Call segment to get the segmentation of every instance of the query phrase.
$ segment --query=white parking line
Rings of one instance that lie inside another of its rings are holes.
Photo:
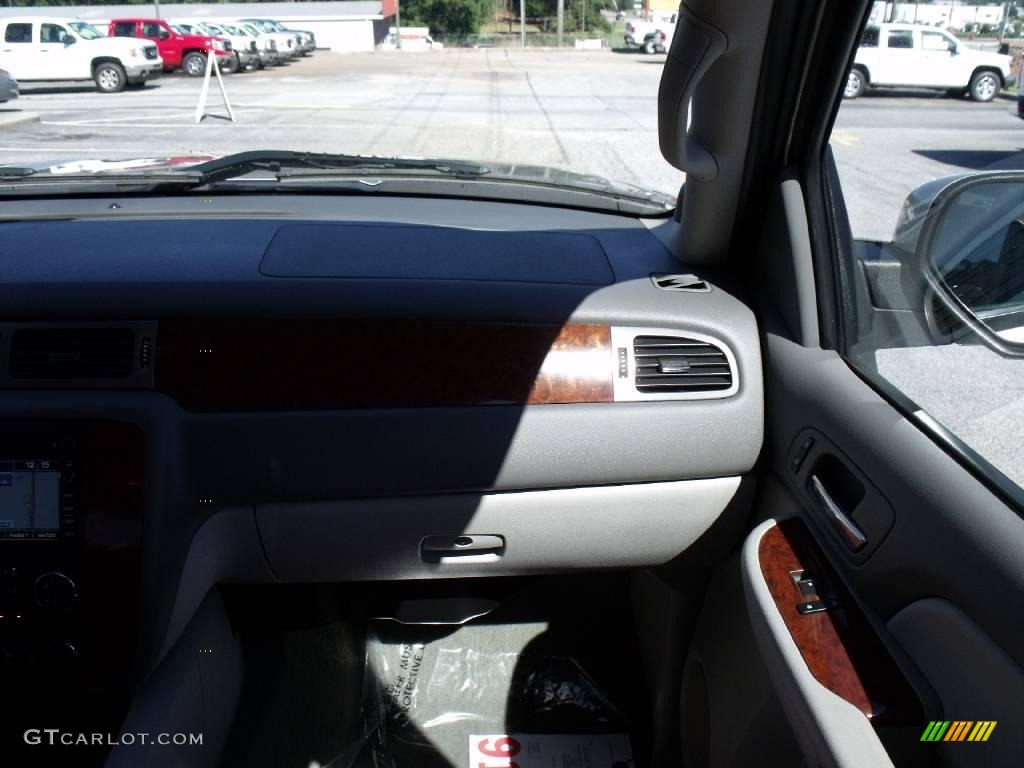
[[[44,152],[48,155],[64,154],[69,155],[78,155],[84,153],[133,153],[137,156],[139,152],[138,147],[120,148],[84,148],[64,149],[48,148],[42,151],[39,146],[31,147],[6,147],[0,146],[0,152],[23,153],[32,153],[38,156]],[[184,153],[179,149],[154,149],[147,147],[145,156],[161,157],[167,155],[190,154],[192,153]],[[194,154],[205,154],[199,150],[195,150]]]
[[[210,126],[218,126],[235,130],[267,130],[268,125],[264,123],[247,125],[239,122],[231,123],[219,123],[207,122],[200,124],[191,121],[182,123],[164,123],[148,126],[152,128],[172,128],[176,129],[189,128],[199,130],[205,130]],[[319,130],[337,128],[352,128],[352,123],[318,123],[310,124],[278,123],[272,123],[274,129],[300,129]],[[41,121],[41,125],[72,127],[93,127],[99,125],[93,122],[87,121],[58,122]],[[122,128],[128,128],[137,127],[137,123],[102,123],[103,127]]]
[[[136,126],[142,121],[151,121],[155,120],[164,121],[171,119],[181,119],[194,112],[192,108],[183,109],[178,113],[170,115],[165,114],[142,117],[133,117],[132,122],[117,122],[126,120],[123,116],[114,118],[98,118],[82,120],[56,120],[48,119],[39,121],[41,125],[56,126],[68,126],[87,127],[92,126],[119,127],[131,127]],[[198,127],[194,121],[190,121],[183,123],[161,122],[150,127],[162,128]],[[234,114],[252,114],[264,111],[259,109],[252,109],[240,110],[236,109]]]

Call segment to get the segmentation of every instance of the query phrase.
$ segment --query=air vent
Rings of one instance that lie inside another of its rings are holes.
[[[730,390],[733,386],[733,376],[729,360],[724,350],[710,342],[686,337],[664,336],[635,336],[633,343],[635,366],[634,384],[640,393],[698,393]]]
[[[11,342],[10,373],[12,378],[46,380],[85,379],[111,379],[126,378],[132,374],[134,356],[135,332],[130,328],[41,328],[16,330]]]
[[[693,274],[676,274],[654,273],[651,278],[655,286],[664,290],[680,292],[710,292],[711,288],[707,282]]]

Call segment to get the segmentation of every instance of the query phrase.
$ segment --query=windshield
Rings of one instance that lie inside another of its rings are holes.
[[[66,77],[75,87],[54,88],[40,57],[0,51],[0,65],[19,82],[19,95],[3,108],[44,112],[46,120],[5,127],[0,164],[16,169],[0,175],[23,178],[59,167],[69,195],[74,176],[130,172],[134,175],[180,173],[199,162],[254,151],[287,151],[375,158],[375,163],[332,165],[329,174],[287,167],[216,179],[218,184],[263,183],[265,189],[344,190],[354,177],[365,192],[506,197],[572,206],[579,198],[558,196],[553,190],[585,190],[587,203],[620,211],[619,199],[650,200],[659,215],[673,208],[685,176],[662,158],[657,135],[659,83],[674,32],[676,7],[617,11],[612,4],[566,2],[559,36],[556,0],[529,0],[522,26],[516,5],[403,0],[400,20],[386,0],[340,4],[336,15],[325,16],[316,3],[290,3],[287,18],[205,19],[212,6],[180,3],[167,10],[176,31],[233,38],[235,44],[216,51],[216,74],[203,52],[183,51],[170,44],[127,57],[112,69],[86,66]],[[129,15],[113,24],[115,35],[134,37],[139,23]],[[78,20],[71,25],[81,37],[106,39],[105,31]],[[434,161],[427,170],[390,161],[409,158]],[[99,18],[115,12],[113,2],[92,12]],[[487,173],[464,174],[468,166],[486,167]],[[154,13],[139,6],[140,18]]]
[[[102,34],[97,28],[90,24],[83,22],[70,22],[68,25],[83,39],[88,40],[106,37],[106,35]]]

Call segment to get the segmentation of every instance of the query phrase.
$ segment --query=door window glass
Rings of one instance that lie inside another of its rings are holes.
[[[909,30],[895,30],[888,33],[888,48],[893,49],[911,49],[914,47],[913,32]]]
[[[866,379],[887,393],[924,429],[1003,488],[1024,489],[1024,150],[1024,97],[1015,93],[1020,59],[973,47],[940,29],[919,29],[921,50],[941,53],[929,60],[949,71],[932,88],[874,84],[870,77],[885,59],[853,59],[863,87],[852,92],[847,84],[830,140],[854,243],[837,271],[847,280],[843,287],[844,357]],[[888,49],[911,48],[914,31],[886,28],[880,3],[876,12]],[[991,69],[977,70],[971,57],[984,56]],[[889,79],[892,83],[916,82],[904,74]],[[959,46],[959,55],[948,54],[950,43]]]
[[[951,41],[945,36],[940,33],[927,31],[922,33],[922,50],[941,51],[945,52],[949,50]]]
[[[40,38],[42,43],[59,44],[63,43],[68,34],[65,28],[60,25],[49,23],[45,23],[41,25],[41,31]]]
[[[864,30],[860,40],[860,47],[864,47],[877,48],[879,44],[879,28],[870,26]]]
[[[7,26],[5,33],[5,42],[10,43],[32,43],[32,29],[31,24],[21,23],[12,23]]]

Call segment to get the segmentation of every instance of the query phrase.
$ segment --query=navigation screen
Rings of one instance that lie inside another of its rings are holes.
[[[44,460],[12,461],[0,460],[0,539],[57,539],[60,533],[60,475],[58,463]]]

